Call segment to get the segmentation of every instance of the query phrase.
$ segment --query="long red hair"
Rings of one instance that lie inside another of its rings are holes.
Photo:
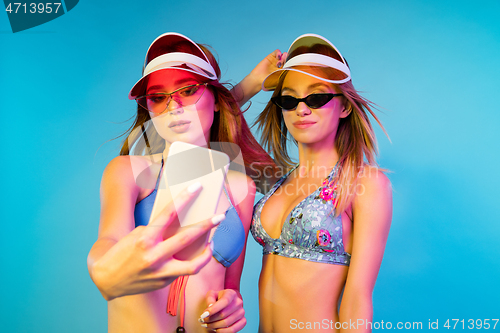
[[[259,190],[266,187],[262,177],[266,168],[275,169],[275,164],[271,157],[262,148],[252,134],[249,127],[237,102],[227,87],[230,84],[224,84],[219,82],[221,74],[220,68],[217,61],[206,45],[198,44],[209,60],[216,73],[218,80],[210,81],[208,87],[214,95],[215,101],[219,106],[219,112],[215,112],[209,140],[212,144],[210,148],[224,151],[232,159],[241,151],[243,158],[245,171],[255,182]],[[163,152],[165,146],[165,142],[156,131],[149,120],[151,119],[147,110],[138,105],[137,112],[133,125],[123,134],[126,135],[119,155],[150,155]],[[195,52],[193,45],[185,41],[177,43],[155,50],[156,54],[149,54],[151,60],[157,56],[169,52],[184,52],[191,53]],[[240,149],[234,149],[236,145]],[[147,85],[147,80],[143,83]],[[234,145],[223,144],[230,143]]]

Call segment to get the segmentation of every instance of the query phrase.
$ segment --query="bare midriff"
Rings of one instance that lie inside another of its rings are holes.
[[[172,316],[166,312],[167,302],[170,286],[159,290],[142,294],[119,297],[108,302],[108,333],[125,333],[129,332],[140,333],[166,333],[175,332],[180,323],[180,310],[178,305],[177,316]],[[202,327],[198,321],[201,315],[208,306],[205,297],[209,290],[214,290],[218,291],[224,289],[224,285],[225,267],[213,258],[198,274],[189,276],[186,287],[185,312],[184,326],[187,332],[193,332],[206,333],[206,329]]]
[[[335,332],[335,324],[338,320],[338,303],[347,276],[348,266],[313,262],[295,258],[290,258],[271,254],[263,256],[263,263],[259,283],[260,333],[270,333],[295,332],[301,327],[306,330],[306,324],[315,325],[314,331]]]

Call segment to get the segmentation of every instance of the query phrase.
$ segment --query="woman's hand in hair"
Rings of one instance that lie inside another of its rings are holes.
[[[286,61],[287,53],[283,53],[277,49],[262,59],[257,65],[244,79],[233,88],[231,92],[240,106],[244,105],[249,100],[261,90],[262,83],[268,75],[282,67],[285,61]]]
[[[283,67],[287,57],[287,52],[283,53],[278,49],[277,49],[268,55],[252,70],[248,76],[252,79],[254,83],[258,88],[260,90],[262,83],[267,76],[273,72]]]
[[[123,237],[118,241],[112,239],[100,238],[95,245],[95,253],[99,252],[98,246],[104,246],[102,242],[113,242],[107,251],[98,258],[94,260],[97,255],[90,252],[88,262],[89,270],[91,277],[103,296],[108,301],[121,296],[144,293],[163,288],[169,285],[177,276],[195,274],[210,261],[212,253],[209,244],[201,254],[190,260],[182,261],[174,259],[173,255],[181,250],[219,223],[224,218],[213,219],[217,223],[213,224],[212,219],[200,222],[196,227],[187,228],[164,240],[163,236],[166,229],[177,217],[176,209],[181,209],[198,195],[200,187],[192,191],[184,190],[174,205],[173,201],[146,226],[139,226]]]
[[[225,289],[217,292],[212,290],[207,293],[207,303],[209,306],[201,316],[199,321],[203,321],[201,325],[210,330],[215,330],[219,333],[228,333],[237,332],[243,329],[246,324],[245,312],[243,308],[243,302],[240,293],[232,289]]]

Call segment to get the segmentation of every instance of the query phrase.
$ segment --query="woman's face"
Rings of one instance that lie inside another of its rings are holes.
[[[201,146],[206,146],[209,139],[210,128],[213,122],[216,107],[214,95],[209,88],[204,89],[204,86],[199,86],[204,91],[199,100],[194,105],[182,105],[170,96],[167,96],[168,102],[165,110],[161,113],[157,113],[149,112],[150,116],[157,131],[162,138],[165,139],[167,147],[172,143],[176,141],[181,141]],[[202,82],[198,76],[186,71],[175,69],[168,69],[151,73],[148,78],[146,94],[165,93],[170,93],[184,87],[197,84]],[[182,98],[184,93],[178,95]]]
[[[345,118],[348,114],[345,110],[343,103],[344,98],[340,97],[335,97],[322,107],[315,109],[308,107],[304,102],[300,102],[297,106],[295,110],[287,111],[282,111],[285,124],[290,133],[298,143],[310,145],[333,145],[335,138],[340,118]],[[332,84],[315,78],[305,74],[292,71],[289,71],[284,79],[281,94],[283,96],[292,96],[296,98],[304,98],[311,94],[320,93],[340,93],[340,90]],[[320,71],[317,69],[308,69],[309,72]]]

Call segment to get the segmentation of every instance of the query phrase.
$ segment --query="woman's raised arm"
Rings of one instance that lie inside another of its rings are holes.
[[[241,107],[260,91],[262,83],[267,76],[282,66],[286,59],[287,53],[282,54],[280,50],[277,49],[268,55],[244,78],[234,87],[231,91],[235,99]]]

